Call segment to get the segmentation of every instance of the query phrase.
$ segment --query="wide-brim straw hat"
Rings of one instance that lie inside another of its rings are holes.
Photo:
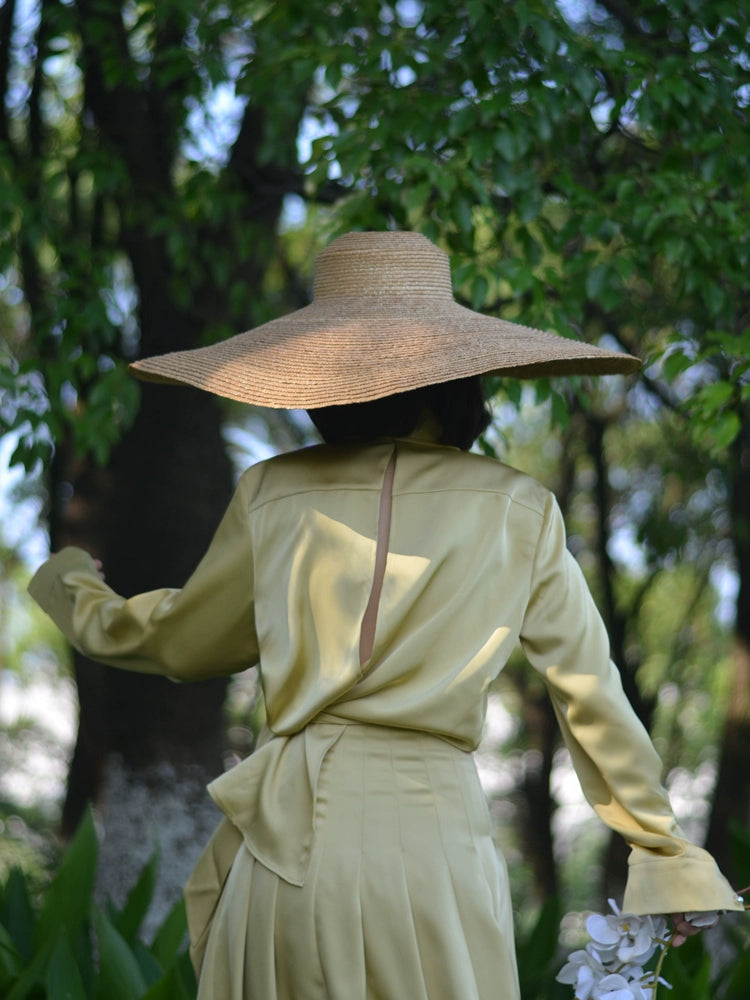
[[[481,374],[493,374],[524,378],[560,375],[631,374],[641,366],[636,357],[473,311],[454,301],[448,256],[423,235],[410,232],[353,232],[335,239],[316,259],[313,302],[306,307],[210,346],[149,357],[130,364],[133,374],[141,380],[188,385],[240,402],[278,408],[305,409],[367,401],[428,385]]]

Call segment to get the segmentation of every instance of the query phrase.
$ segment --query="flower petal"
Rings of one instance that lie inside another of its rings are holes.
[[[610,922],[611,918],[605,917],[599,914],[591,914],[586,921],[586,929],[593,940],[598,944],[611,945],[617,944],[621,936],[620,932],[617,927]]]

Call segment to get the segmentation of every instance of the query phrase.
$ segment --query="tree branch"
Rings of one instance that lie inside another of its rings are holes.
[[[595,466],[595,495],[597,514],[597,532],[596,551],[601,572],[605,619],[610,636],[613,658],[620,669],[625,691],[636,713],[647,728],[650,728],[654,705],[653,699],[644,698],[635,682],[635,668],[627,663],[625,654],[627,618],[617,608],[614,589],[615,568],[608,551],[610,536],[608,521],[611,503],[608,474],[604,445],[605,421],[588,411],[586,415],[588,431],[587,439],[589,454]]]
[[[82,44],[82,64],[84,75],[86,105],[92,110],[99,128],[113,149],[126,161],[134,187],[149,196],[171,189],[171,152],[176,140],[155,123],[146,89],[138,80],[128,45],[127,33],[122,20],[119,5],[103,0],[79,0],[77,6],[79,31]]]
[[[162,137],[168,159],[172,161],[179,148],[180,128],[186,115],[185,102],[191,91],[192,82],[195,78],[195,71],[185,51],[184,42],[189,20],[184,14],[184,6],[174,5],[164,20],[157,20],[153,48],[153,61],[150,73],[151,85],[148,90],[148,103],[154,126]],[[169,70],[168,82],[158,79],[163,65]],[[181,72],[174,73],[175,62],[178,58],[182,60]]]

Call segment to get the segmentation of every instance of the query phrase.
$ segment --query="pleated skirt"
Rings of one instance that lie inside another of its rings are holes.
[[[214,915],[200,980],[198,1000],[519,1000],[507,871],[493,841],[489,814],[472,756],[429,734],[364,725],[349,725],[325,758],[318,784],[313,847],[308,876],[302,888],[288,884],[257,861],[243,844],[237,854]]]

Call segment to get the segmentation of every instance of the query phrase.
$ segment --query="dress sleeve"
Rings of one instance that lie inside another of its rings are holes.
[[[245,473],[203,559],[182,589],[161,588],[125,599],[114,592],[99,576],[93,559],[81,549],[72,547],[61,550],[39,568],[28,587],[31,595],[79,651],[94,660],[113,666],[140,672],[164,674],[176,680],[187,681],[229,674],[256,664],[259,655],[254,616],[254,571],[249,519],[250,474]]]
[[[578,565],[566,547],[563,519],[555,498],[549,495],[533,569],[531,593],[521,632],[521,643],[531,664],[544,677],[574,766],[588,801],[602,820],[625,838],[631,849],[623,910],[640,914],[742,908],[742,903],[719,871],[711,855],[689,842],[677,824],[661,780],[662,764],[647,733],[623,692],[619,672],[611,660],[607,632]]]

